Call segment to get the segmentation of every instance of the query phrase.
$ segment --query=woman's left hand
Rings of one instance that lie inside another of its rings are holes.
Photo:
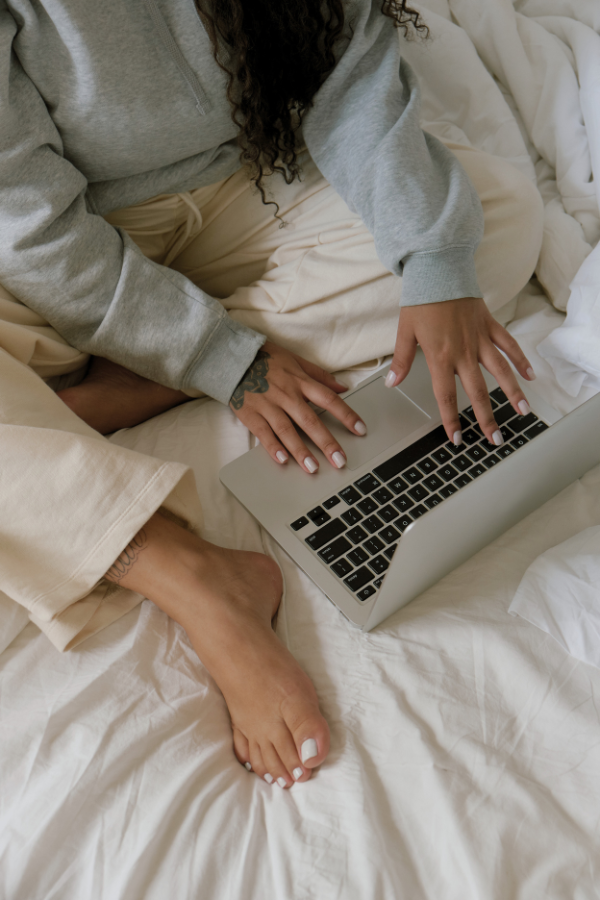
[[[431,375],[433,388],[447,435],[453,443],[460,443],[461,426],[458,413],[455,374],[459,376],[484,434],[493,443],[502,444],[502,436],[495,421],[486,385],[479,366],[479,362],[492,374],[518,414],[527,414],[529,407],[507,360],[498,350],[503,351],[524,379],[533,380],[535,376],[531,365],[512,336],[492,316],[481,298],[463,298],[441,302],[401,308],[394,356],[386,382],[387,387],[395,387],[407,376],[413,362],[417,345],[421,346],[426,358]]]

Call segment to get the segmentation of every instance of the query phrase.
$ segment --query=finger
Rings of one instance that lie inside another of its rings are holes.
[[[508,358],[513,364],[521,376],[530,381],[535,380],[536,376],[533,368],[518,343],[507,330],[494,320],[490,330],[490,335],[491,339],[496,346],[505,353]]]
[[[272,431],[287,449],[301,467],[309,474],[315,474],[319,467],[319,463],[306,447],[289,416],[279,407],[271,406],[267,411],[268,423]],[[304,404],[311,413],[310,407]],[[345,466],[345,455],[342,462]]]
[[[350,431],[360,436],[366,435],[366,425],[353,409],[344,401],[328,388],[313,381],[303,381],[300,386],[304,397],[330,413],[342,423]]]
[[[433,364],[430,369],[434,394],[439,408],[443,426],[450,441],[459,446],[462,442],[462,434],[457,403],[457,393],[454,369],[448,365]]]
[[[348,391],[349,387],[341,383],[331,374],[324,369],[306,360],[301,357],[295,356],[296,359],[303,371],[311,378],[320,383],[325,385],[337,393]]]
[[[282,404],[287,414],[310,438],[328,459],[333,467],[339,469],[346,465],[346,456],[341,446],[324,424],[320,418],[306,402],[302,396],[295,398],[285,395],[282,399]]]
[[[472,362],[459,367],[458,374],[465,390],[470,400],[478,422],[485,435],[491,443],[500,446],[504,441],[503,437],[495,420],[487,387],[480,368],[478,362]]]
[[[252,412],[246,412],[243,417],[237,416],[258,439],[263,447],[276,462],[281,465],[285,465],[289,461],[289,456],[284,447],[277,438],[269,424],[262,415]]]
[[[519,385],[508,361],[493,344],[489,343],[480,347],[481,362],[494,377],[506,395],[514,410],[520,415],[526,415],[531,411],[525,396]]]
[[[401,383],[408,374],[411,368],[416,352],[417,342],[413,331],[406,326],[402,326],[400,320],[397,335],[394,354],[392,362],[384,383],[387,388],[394,387]]]

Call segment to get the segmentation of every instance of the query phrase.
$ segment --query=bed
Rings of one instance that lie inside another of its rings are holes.
[[[148,601],[70,653],[59,654],[17,607],[3,606],[0,675],[0,896],[8,900],[162,900],[166,897],[219,900],[590,900],[600,895],[600,721],[600,670],[570,657],[549,635],[507,612],[525,570],[539,554],[589,526],[600,524],[600,467],[593,470],[367,635],[348,622],[219,483],[219,468],[250,448],[252,439],[230,410],[207,398],[190,402],[110,440],[163,459],[183,461],[194,469],[205,516],[205,538],[227,546],[271,553],[284,571],[285,591],[277,632],[313,680],[332,735],[330,757],[310,781],[285,792],[247,772],[234,758],[227,711],[221,694],[194,653],[183,630]],[[539,278],[518,297],[511,327],[538,372],[537,390],[564,413],[592,395],[590,386],[573,396],[560,386],[548,361],[537,354],[539,343],[563,324],[569,282],[594,245],[593,222],[580,225],[573,190],[568,212],[544,149],[551,140],[527,125],[526,104],[502,78],[491,35],[502,45],[498,22],[516,22],[525,49],[532,23],[551,34],[539,20],[540,6],[555,19],[577,20],[596,37],[600,22],[593,0],[526,0],[513,5],[507,0],[429,0],[426,11],[435,39],[428,48],[414,45],[406,49],[425,83],[424,124],[508,157],[527,169],[545,194],[549,218]],[[443,53],[473,54],[457,72],[458,89],[448,100],[435,78],[443,63]],[[478,66],[488,94],[471,78],[470,65]],[[594,210],[582,187],[581,205]],[[355,384],[364,372],[344,373]]]

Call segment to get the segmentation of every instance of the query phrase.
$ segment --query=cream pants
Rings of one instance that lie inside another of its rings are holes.
[[[67,650],[129,611],[142,598],[103,580],[103,575],[138,530],[160,506],[201,530],[201,511],[191,470],[112,445],[71,412],[53,392],[58,376],[82,377],[88,357],[70,346],[44,320],[0,286],[0,591],[27,609],[30,617],[60,650]],[[107,216],[110,223],[124,227],[148,257],[181,272],[223,303],[233,318],[334,372],[393,352],[402,280],[388,272],[377,259],[370,234],[318,171],[306,152],[302,153],[303,180],[288,186],[278,176],[271,179],[271,196],[278,201],[285,227],[273,216],[274,206],[264,206],[242,169],[223,182],[184,194],[164,195]],[[537,190],[511,165],[481,152],[451,144],[481,197],[485,216],[485,235],[475,257],[479,281],[489,308],[505,322],[510,316],[510,302],[534,272],[542,238],[542,205]]]

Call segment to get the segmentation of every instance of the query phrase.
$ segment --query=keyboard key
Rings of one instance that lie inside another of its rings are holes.
[[[349,505],[356,503],[361,497],[361,495],[354,487],[350,486],[345,488],[339,492],[339,496]]]
[[[399,515],[398,511],[391,505],[387,505],[379,510],[378,516],[386,523],[390,522]]]
[[[442,502],[442,498],[437,494],[433,494],[424,501],[426,506],[430,509],[434,508],[437,505]]]
[[[463,473],[459,478],[455,480],[454,484],[459,488],[463,487],[470,483],[472,480],[468,474]]]
[[[355,508],[352,508],[341,514],[341,518],[350,526],[355,524],[362,520],[363,518],[362,514]]]
[[[426,507],[420,504],[411,509],[411,514],[414,520],[425,514],[427,511]]]
[[[491,468],[501,461],[499,457],[495,454],[491,454],[485,458],[484,463],[487,469]]]
[[[403,515],[394,522],[395,526],[400,532],[404,532],[409,525],[412,524],[413,519],[407,515]]]
[[[392,526],[388,526],[378,533],[378,537],[384,540],[388,544],[398,540],[401,536],[399,532]]]
[[[438,477],[437,473],[430,476],[424,480],[423,484],[431,491],[436,491],[443,486],[444,482]]]
[[[453,460],[453,464],[460,472],[464,472],[464,471],[472,466],[473,462],[464,454],[457,457]]]
[[[472,425],[472,420],[470,420],[461,412],[459,415],[459,420],[462,432],[467,429]]]
[[[383,581],[385,576],[381,576],[375,580],[372,584],[374,588],[379,589]]]
[[[313,522],[313,524],[318,526],[322,525],[326,522],[330,521],[331,518],[328,513],[325,512],[322,507],[318,506],[307,513],[308,518]]]
[[[357,547],[347,554],[348,558],[352,561],[355,566],[358,566],[367,561],[369,557],[367,552],[361,547]]]
[[[501,426],[500,430],[505,442],[509,441],[515,436],[513,431],[507,426]]]
[[[465,454],[474,462],[478,462],[486,456],[486,452],[481,445],[477,444],[468,449]]]
[[[379,553],[385,546],[379,538],[375,536],[364,542],[363,547],[365,549],[372,555]]]
[[[402,513],[406,512],[409,509],[414,505],[414,501],[407,495],[403,495],[397,498],[393,501],[393,505]]]
[[[492,443],[486,438],[481,441],[481,445],[486,452],[487,453],[493,453],[496,449],[496,445]]]
[[[537,416],[532,413],[527,414],[529,415],[517,417],[515,419],[511,424],[512,430],[516,433],[521,433],[538,421]]]
[[[480,440],[480,436],[475,429],[476,428],[472,428],[463,433],[463,442],[469,446],[470,446],[476,443]]]
[[[334,519],[306,538],[305,541],[313,550],[317,550],[327,544],[346,530],[347,526],[341,519]]]
[[[508,402],[508,398],[500,387],[498,387],[492,391],[491,391],[489,395],[491,399],[495,400],[497,404],[504,404]]]
[[[457,489],[453,484],[448,484],[439,491],[439,494],[445,499],[446,499],[453,494],[457,493]]]
[[[452,459],[452,455],[446,448],[442,447],[430,455],[438,464],[442,465],[446,463]]]
[[[422,479],[422,474],[416,467],[412,467],[404,472],[404,476],[409,483],[409,484],[413,485]]]
[[[403,479],[398,476],[388,483],[387,487],[393,491],[396,495],[401,493],[407,489],[408,485]]]
[[[380,575],[386,571],[389,567],[389,563],[384,557],[380,555],[375,557],[370,560],[368,564],[371,569],[378,575]]]
[[[515,439],[510,442],[510,445],[516,450],[528,443],[528,438],[523,435],[518,435]]]
[[[383,526],[383,522],[376,516],[373,515],[363,521],[362,526],[371,534],[376,533]]]
[[[356,526],[347,533],[347,537],[355,544],[361,543],[368,535],[360,526]]]
[[[502,426],[512,418],[518,415],[509,403],[507,403],[494,411],[494,417],[498,426]]]
[[[481,463],[476,463],[469,471],[469,475],[472,479],[478,477],[483,474],[487,471],[486,467]]]
[[[370,473],[368,473],[355,482],[354,481],[354,486],[358,488],[363,495],[367,495],[380,486],[380,482]]]
[[[363,566],[344,579],[344,583],[354,592],[358,591],[374,578],[373,573],[365,566]]]
[[[403,450],[379,466],[375,467],[373,471],[382,481],[387,482],[395,476],[401,473],[423,457],[430,454],[448,440],[443,426],[438,427]]]
[[[430,492],[425,488],[423,484],[419,484],[414,487],[409,489],[408,494],[416,501],[420,501],[424,499]]]
[[[495,452],[502,458],[505,458],[514,452],[514,448],[510,444],[506,443],[498,448]]]
[[[331,566],[331,570],[340,578],[345,577],[348,573],[352,571],[353,567],[351,563],[347,559],[343,558]]]
[[[303,516],[291,523],[291,528],[295,531],[297,531],[309,524],[309,520],[304,516]]]
[[[384,487],[374,492],[372,496],[381,504],[384,504],[388,502],[392,499],[393,495],[386,487]]]
[[[385,557],[386,555],[389,560],[391,560],[397,548],[397,544],[393,544],[386,548],[384,551]]]
[[[328,510],[332,508],[340,503],[340,498],[336,495],[333,496],[323,502],[323,507]]]
[[[436,476],[441,476],[446,482],[452,480],[458,475],[458,471],[451,465],[445,465],[438,469]]]
[[[356,505],[356,508],[366,515],[368,515],[378,508],[378,504],[370,497],[366,497]]]
[[[466,408],[466,409],[462,411],[464,416],[469,419],[472,423],[476,422],[476,415],[474,411],[472,406],[470,406]]]
[[[330,564],[340,556],[352,548],[352,546],[348,540],[344,537],[340,537],[331,544],[325,547],[318,552],[318,555],[328,564]]]
[[[445,448],[451,455],[455,456],[461,453],[465,450],[465,444],[463,443],[457,446],[452,443],[446,443]]]
[[[373,585],[369,585],[358,592],[357,596],[359,600],[364,601],[366,600],[376,592],[376,588],[373,583]]]
[[[436,468],[437,470],[437,465],[431,458],[427,457],[419,462],[416,466],[426,475],[430,475]]]
[[[548,427],[545,423],[540,420],[538,420],[534,426],[530,428],[525,432],[525,436],[530,440],[535,437],[539,434],[548,429]]]

